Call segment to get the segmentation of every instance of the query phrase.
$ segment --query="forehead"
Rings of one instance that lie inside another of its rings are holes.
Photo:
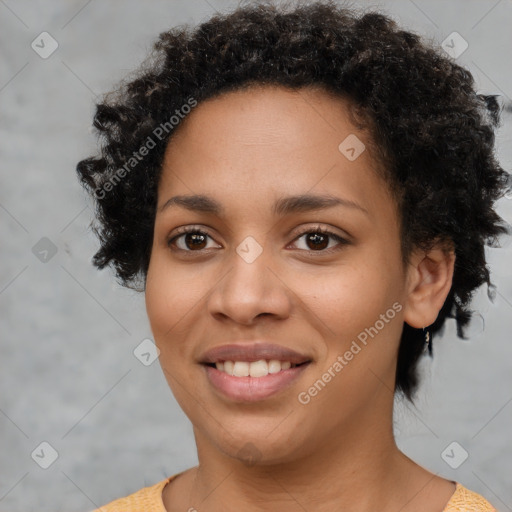
[[[357,196],[360,202],[374,202],[376,193],[384,189],[378,162],[370,153],[369,135],[353,123],[354,118],[349,101],[334,95],[320,88],[305,88],[294,90],[276,86],[257,86],[227,93],[199,103],[185,119],[171,138],[166,151],[159,191],[182,193],[199,193],[222,197],[237,192],[245,197],[261,200],[286,194],[300,194],[313,190],[324,193],[344,192],[349,200]],[[159,197],[160,207],[164,198]]]
[[[243,144],[279,144],[285,147],[293,147],[295,143],[303,142],[301,138],[307,135],[312,146],[323,138],[326,131],[340,136],[344,133],[356,133],[361,139],[368,139],[368,134],[354,124],[354,107],[348,99],[334,94],[319,86],[292,89],[275,85],[254,84],[242,89],[223,93],[199,103],[177,128],[171,139],[168,147],[172,150],[175,141],[203,136],[206,143],[239,142]],[[226,141],[224,136],[228,131],[231,136],[230,141]]]

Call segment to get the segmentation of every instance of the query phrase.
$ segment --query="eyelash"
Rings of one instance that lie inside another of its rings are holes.
[[[338,250],[340,250],[340,246],[348,245],[350,242],[346,239],[329,230],[325,229],[320,226],[318,226],[311,228],[306,228],[297,234],[293,241],[294,242],[306,234],[319,234],[326,235],[338,242],[339,246],[332,247],[327,249],[316,250],[307,250],[301,249],[302,252],[329,254]],[[206,231],[190,226],[188,227],[180,228],[177,234],[174,235],[168,239],[167,244],[170,248],[172,243],[184,235],[191,233],[205,235],[212,238]],[[174,248],[171,250],[189,253],[202,253],[206,249],[194,250]]]

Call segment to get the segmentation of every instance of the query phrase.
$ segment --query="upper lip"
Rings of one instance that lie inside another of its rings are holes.
[[[260,342],[258,343],[244,343],[228,344],[212,348],[203,353],[200,359],[200,363],[215,363],[221,361],[239,361],[252,362],[260,360],[273,360],[288,361],[293,364],[299,364],[310,361],[310,357],[299,353],[289,348],[275,344]]]

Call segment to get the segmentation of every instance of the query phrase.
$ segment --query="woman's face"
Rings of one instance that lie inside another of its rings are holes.
[[[319,90],[305,89],[295,92],[275,86],[228,93],[197,105],[167,148],[159,190],[152,251],[146,286],[147,311],[165,375],[175,397],[194,426],[200,457],[201,450],[264,463],[286,462],[348,441],[349,434],[378,435],[391,429],[388,419],[393,399],[395,365],[407,296],[407,272],[402,268],[397,210],[385,184],[374,171],[376,165],[365,145],[367,136],[351,125],[346,103]],[[232,360],[219,370],[211,363]],[[287,361],[305,364],[287,369]],[[278,345],[263,350],[262,344]],[[333,234],[318,233],[318,227]],[[295,358],[284,351],[295,350]],[[183,234],[185,227],[194,233]]]

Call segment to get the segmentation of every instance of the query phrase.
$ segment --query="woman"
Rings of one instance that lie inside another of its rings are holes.
[[[242,7],[227,15],[218,15],[194,29],[182,26],[161,34],[151,59],[135,78],[98,105],[94,123],[103,139],[100,154],[78,163],[79,178],[96,199],[101,246],[93,261],[99,269],[112,264],[122,284],[144,290],[148,317],[168,384],[193,426],[200,465],[102,507],[100,511],[334,510],[435,512],[461,510],[495,510],[483,497],[416,464],[397,448],[392,431],[393,398],[396,391],[412,401],[418,381],[415,367],[422,353],[432,351],[432,336],[454,317],[461,337],[470,317],[468,307],[473,290],[483,284],[491,285],[483,248],[506,231],[492,205],[505,192],[508,175],[493,158],[494,130],[499,118],[496,99],[476,94],[470,73],[379,13],[358,14],[329,2],[318,2],[287,9],[262,4]]]

